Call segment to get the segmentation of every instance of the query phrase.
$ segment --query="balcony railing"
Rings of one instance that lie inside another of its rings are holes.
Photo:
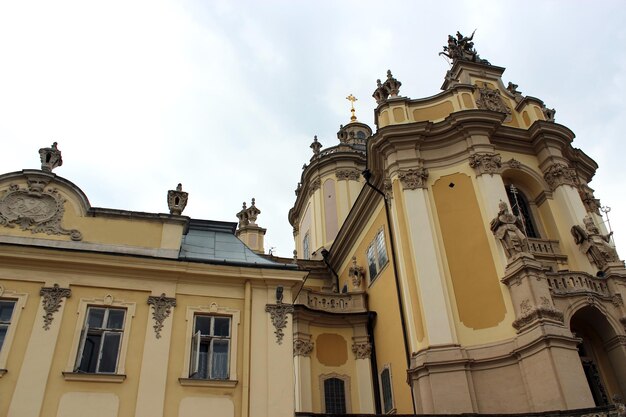
[[[334,313],[344,313],[367,312],[365,292],[343,293],[332,293],[303,289],[299,295],[295,304],[301,304],[311,309],[316,310]]]
[[[583,272],[577,272],[561,271],[563,272],[550,273],[546,274],[548,282],[551,292],[555,295],[571,295],[585,293],[593,293],[603,297],[610,297],[611,295],[607,285],[605,281]]]

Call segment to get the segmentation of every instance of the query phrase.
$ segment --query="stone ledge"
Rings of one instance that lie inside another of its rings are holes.
[[[236,380],[225,380],[205,379],[183,378],[178,378],[180,385],[185,386],[209,387],[222,388],[233,388],[237,385],[238,381]]]
[[[98,382],[121,383],[126,379],[126,374],[106,374],[88,373],[66,372],[62,372],[63,376],[66,381],[75,381]]]

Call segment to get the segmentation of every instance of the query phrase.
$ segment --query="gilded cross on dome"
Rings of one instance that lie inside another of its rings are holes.
[[[351,119],[350,117],[351,122],[357,121],[357,118],[355,114],[354,102],[358,100],[358,99],[351,94],[345,98],[351,102]]]

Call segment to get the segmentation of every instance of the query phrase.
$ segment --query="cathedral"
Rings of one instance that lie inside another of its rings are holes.
[[[304,166],[287,219],[293,227],[295,252],[291,259],[265,253],[261,211],[254,199],[235,214],[237,222],[197,219],[183,215],[189,196],[181,184],[166,193],[168,214],[94,207],[76,183],[53,172],[63,163],[58,143],[39,149],[41,168],[0,174],[0,415],[12,417],[277,417],[286,416],[486,414],[585,416],[626,416],[626,271],[600,213],[600,203],[589,184],[599,166],[573,143],[574,132],[555,121],[555,111],[538,98],[523,95],[516,84],[503,81],[504,69],[479,56],[471,37],[456,32],[440,53],[452,63],[438,94],[414,100],[401,94],[402,83],[388,70],[373,90],[375,127],[360,122],[353,106],[350,119],[340,126],[335,143],[325,147],[316,137],[311,144],[312,156]]]

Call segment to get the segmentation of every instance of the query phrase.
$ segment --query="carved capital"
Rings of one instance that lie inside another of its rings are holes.
[[[309,184],[309,188],[308,193],[309,197],[313,195],[315,191],[321,187],[321,179],[318,178],[314,180]]]
[[[360,171],[359,171],[355,169],[340,169],[335,172],[335,177],[336,175],[337,180],[349,180],[358,181],[361,175]]]
[[[385,199],[390,203],[390,200],[393,199],[393,196],[392,181],[388,178],[384,180],[383,186],[383,190],[385,195]]]
[[[43,317],[44,321],[44,325],[43,326],[44,330],[49,330],[50,326],[52,322],[54,313],[58,311],[64,298],[69,298],[71,295],[71,289],[67,288],[60,288],[58,284],[54,284],[54,287],[42,287],[40,291],[40,296],[42,296],[42,303],[45,314]]]
[[[160,296],[149,296],[147,302],[147,303],[153,307],[153,311],[152,315],[155,322],[153,327],[155,331],[155,335],[158,340],[161,336],[160,333],[163,327],[163,324],[166,318],[170,316],[172,307],[176,306],[176,298],[167,298],[163,292]]]
[[[553,191],[559,186],[564,184],[572,186],[577,186],[578,180],[575,170],[562,163],[556,163],[549,166],[546,170],[544,174],[544,178],[550,187]]]
[[[43,177],[34,176],[28,178],[29,189],[23,189],[16,185],[11,185],[8,191],[0,200],[0,225],[11,228],[17,226],[24,230],[29,230],[33,233],[45,233],[51,235],[69,235],[72,240],[77,241],[82,240],[82,233],[76,229],[66,230],[61,225],[61,221],[64,215],[64,205],[66,201],[56,189],[44,190],[48,180]]]
[[[426,182],[428,178],[428,172],[426,168],[418,168],[416,169],[410,169],[407,171],[400,171],[398,177],[403,185],[403,189],[410,189],[412,190],[420,188],[426,188]]]
[[[496,173],[500,173],[502,165],[501,158],[499,154],[491,153],[486,153],[482,154],[474,154],[470,156],[469,161],[469,165],[476,170],[478,175],[484,174],[488,174],[492,175]]]
[[[308,339],[300,338],[296,338],[293,342],[293,353],[294,357],[297,356],[302,356],[309,357],[312,352],[314,348],[314,343]]]
[[[355,356],[355,359],[368,359],[371,357],[371,353],[372,347],[370,342],[366,341],[361,341],[357,342],[355,341],[352,346],[352,350]]]
[[[590,188],[587,184],[581,183],[578,188],[579,194],[587,212],[596,214],[600,215],[600,209],[601,205],[599,199],[595,198],[594,194],[594,190]]]
[[[513,169],[520,169],[521,167],[521,162],[513,158],[508,161],[507,162],[509,167]]]
[[[275,329],[276,340],[279,345],[282,344],[283,339],[284,335],[283,329],[287,327],[288,320],[287,313],[293,313],[294,307],[290,304],[281,304],[267,304],[265,310],[266,312],[270,313],[270,317]]]

